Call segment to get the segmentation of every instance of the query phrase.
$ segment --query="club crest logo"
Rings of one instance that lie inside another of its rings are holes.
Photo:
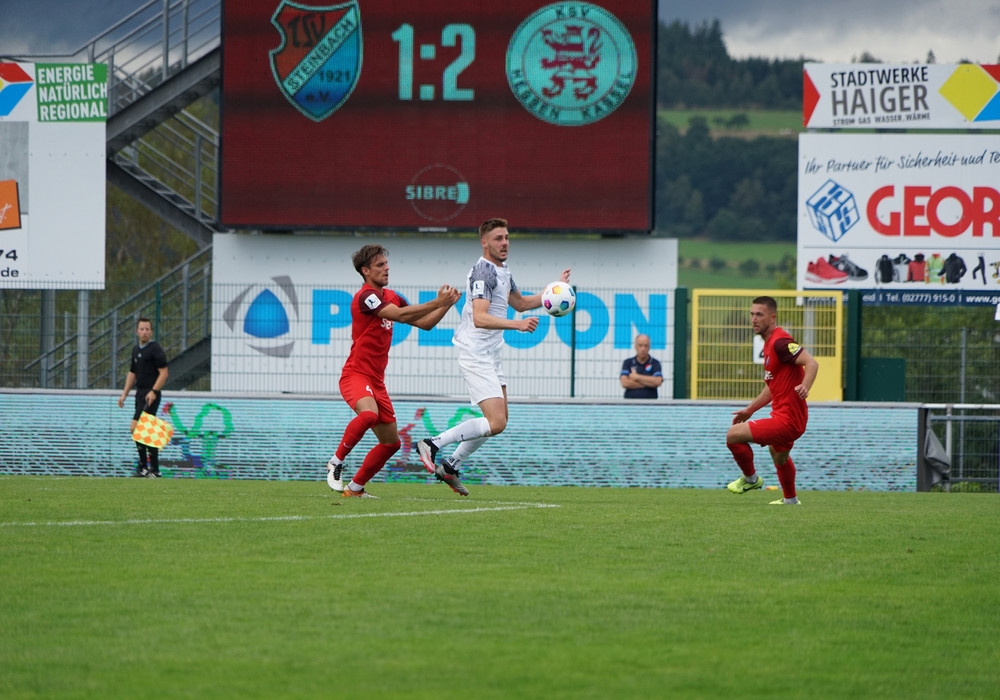
[[[281,35],[281,45],[269,52],[272,73],[279,88],[292,105],[311,120],[319,122],[331,115],[349,98],[357,84],[362,63],[362,37],[358,4],[356,0],[341,5],[317,7],[304,5],[290,0],[282,0],[270,19]]]
[[[625,26],[613,15],[603,8],[586,3],[560,4],[542,7],[520,25],[509,42],[506,63],[507,78],[512,91],[524,108],[541,120],[561,126],[577,126],[593,123],[611,114],[625,101],[635,81],[637,64],[635,44]]]

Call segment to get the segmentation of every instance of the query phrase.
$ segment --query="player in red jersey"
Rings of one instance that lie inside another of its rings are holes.
[[[393,406],[384,384],[384,375],[391,343],[393,323],[401,322],[427,330],[433,328],[461,296],[455,287],[443,284],[434,300],[412,306],[387,287],[389,273],[388,252],[382,245],[368,244],[353,255],[352,261],[365,283],[352,300],[352,346],[340,378],[340,391],[346,402],[358,415],[348,423],[336,452],[327,465],[329,487],[345,496],[374,498],[363,488],[401,446]],[[350,483],[344,487],[341,477],[345,459],[370,428],[379,441],[368,453]]]
[[[734,413],[733,423],[727,433],[726,442],[743,474],[739,479],[728,484],[728,491],[739,494],[763,487],[763,479],[755,472],[753,451],[749,443],[768,445],[783,492],[783,499],[771,502],[772,505],[799,505],[795,487],[795,466],[789,455],[795,441],[805,432],[808,418],[806,399],[817,375],[818,364],[809,352],[796,343],[786,331],[776,325],[777,302],[770,296],[761,296],[754,299],[751,306],[752,331],[765,341],[763,353],[765,386],[759,395],[746,407]],[[763,419],[749,420],[755,412],[770,403],[771,417]]]

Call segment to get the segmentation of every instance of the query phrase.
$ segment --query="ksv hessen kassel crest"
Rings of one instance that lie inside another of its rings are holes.
[[[362,38],[359,9],[356,1],[334,6],[309,6],[287,0],[282,0],[270,19],[282,36],[280,47],[269,52],[272,71],[276,83],[290,103],[306,116],[318,123],[338,109],[350,96],[358,81],[362,60]]]
[[[637,54],[631,35],[619,19],[603,8],[587,3],[558,3],[541,8],[525,20],[513,34],[509,43],[506,61],[507,78],[512,91],[524,108],[540,119],[561,126],[587,125],[606,117],[618,108],[628,95],[636,78]]]

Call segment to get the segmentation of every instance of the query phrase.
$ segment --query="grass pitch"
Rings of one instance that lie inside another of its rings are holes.
[[[0,697],[423,698],[754,698],[799,697],[986,698],[1000,689],[1000,506],[995,495],[802,492],[803,507],[769,507],[777,492],[571,488],[478,487],[464,500],[441,484],[372,484],[380,500],[340,499],[324,483],[0,477]]]

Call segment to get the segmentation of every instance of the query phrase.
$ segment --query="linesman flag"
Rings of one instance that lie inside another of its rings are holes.
[[[132,435],[135,441],[154,448],[161,449],[170,443],[174,430],[173,426],[155,415],[143,412],[140,416]]]

